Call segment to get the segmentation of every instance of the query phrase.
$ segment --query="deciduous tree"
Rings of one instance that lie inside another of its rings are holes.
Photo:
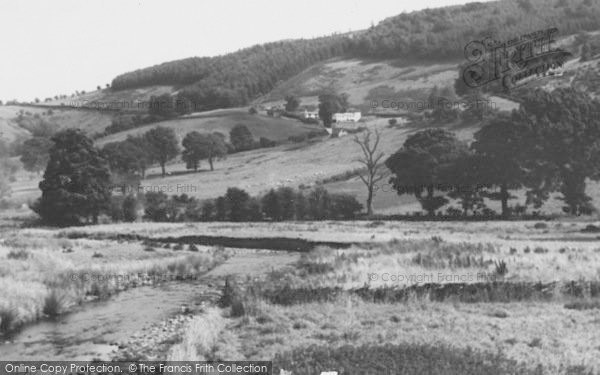
[[[79,224],[84,221],[89,221],[96,223],[100,213],[107,208],[111,198],[110,175],[107,161],[101,157],[100,152],[93,146],[93,142],[79,130],[69,129],[58,133],[52,138],[53,144],[50,150],[50,157],[43,179],[39,185],[43,195],[34,208],[45,222],[55,225],[68,225]]]
[[[375,136],[374,140],[370,139],[373,133],[369,130],[360,138],[356,135],[353,141],[361,147],[362,155],[357,161],[363,164],[367,172],[358,176],[365,185],[367,189],[367,197],[366,204],[368,217],[373,215],[372,201],[373,199],[373,193],[376,183],[385,177],[379,173],[379,169],[384,164],[380,163],[385,153],[377,151],[380,140],[380,134],[378,130],[374,132]]]
[[[300,105],[300,101],[296,96],[292,95],[289,95],[285,97],[286,104],[285,105],[285,110],[288,112],[293,112],[297,110],[298,109]]]
[[[340,112],[345,112],[348,106],[348,95],[344,93],[342,94],[337,94],[333,89],[329,89],[324,92],[318,96],[319,102],[318,110],[319,117],[323,122],[325,127],[331,127],[333,120],[333,114]]]
[[[466,150],[467,146],[456,138],[454,134],[442,129],[428,129],[416,133],[407,138],[402,148],[385,161],[385,165],[391,170],[394,175],[390,180],[398,194],[414,194],[428,215],[433,216],[437,210],[449,201],[443,196],[435,196],[435,190],[446,191],[451,189],[449,182],[445,180],[444,169],[461,154]]]
[[[152,160],[157,162],[160,164],[162,172],[162,177],[165,177],[166,173],[165,167],[167,162],[175,157],[179,154],[179,150],[177,137],[173,129],[159,126],[153,129],[152,129],[145,133],[145,139],[147,143],[149,154],[152,158]]]
[[[49,157],[49,151],[53,143],[49,138],[43,137],[35,137],[29,139],[24,142],[21,151],[21,155],[20,159],[25,169],[29,171],[38,173],[46,168]]]
[[[184,148],[182,156],[183,160],[186,161],[187,168],[190,169],[198,170],[200,160],[207,159],[212,172],[214,169],[214,159],[226,155],[227,150],[223,135],[219,133],[207,134],[203,134],[195,131],[187,134],[182,143]]]
[[[547,196],[548,192],[556,190],[561,192],[563,200],[566,204],[564,211],[573,215],[586,214],[592,210],[591,199],[586,193],[586,179],[600,179],[600,129],[598,118],[600,111],[600,102],[592,99],[586,94],[572,89],[558,89],[551,92],[537,90],[528,94],[522,99],[520,109],[515,116],[516,120],[526,124],[530,130],[528,134],[526,148],[532,155],[526,159],[529,171],[527,184],[530,189],[530,196]]]
[[[529,132],[526,126],[516,118],[506,114],[498,113],[488,120],[484,126],[475,134],[475,140],[470,147],[478,154],[478,183],[486,188],[497,187],[499,192],[487,192],[486,196],[493,200],[499,200],[501,204],[501,215],[506,219],[510,214],[508,200],[514,198],[510,193],[510,189],[518,189],[524,185],[527,172],[525,165],[527,160],[533,156],[527,152],[529,147],[526,142]]]
[[[230,142],[234,147],[236,151],[244,151],[252,149],[254,146],[254,139],[252,134],[246,126],[241,124],[239,124],[230,130]]]

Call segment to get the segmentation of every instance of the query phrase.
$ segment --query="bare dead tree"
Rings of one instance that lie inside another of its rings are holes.
[[[376,183],[385,177],[377,173],[382,164],[381,159],[385,156],[383,152],[377,152],[380,140],[380,132],[376,129],[374,133],[376,135],[373,143],[370,137],[374,134],[369,130],[360,138],[356,135],[353,141],[360,146],[363,154],[357,161],[364,165],[366,169],[366,176],[359,175],[360,178],[366,186],[368,191],[367,200],[367,212],[368,216],[372,216],[373,212],[372,205],[373,193]]]

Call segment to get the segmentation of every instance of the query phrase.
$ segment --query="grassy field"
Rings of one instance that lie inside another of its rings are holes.
[[[201,199],[214,198],[223,194],[228,187],[237,186],[256,196],[279,186],[301,187],[309,188],[319,181],[325,181],[324,187],[333,192],[346,193],[356,196],[362,203],[366,198],[366,189],[357,176],[337,177],[357,169],[361,166],[356,160],[362,155],[352,136],[340,138],[318,138],[308,142],[282,145],[272,148],[260,149],[229,155],[224,159],[215,162],[215,171],[209,171],[207,163],[202,163],[198,174],[187,171],[183,162],[177,159],[167,165],[168,176],[162,178],[158,167],[150,168],[147,172],[148,178],[141,182],[144,191],[161,189],[169,194],[187,194]],[[248,125],[255,136],[265,136],[280,140],[290,135],[315,130],[310,126],[303,125],[295,121],[250,115],[241,110],[225,110],[214,112],[197,119],[179,120],[169,124],[177,128],[181,136],[191,130],[226,132],[228,128],[239,122]],[[379,214],[391,214],[410,213],[422,210],[413,196],[398,196],[385,177],[377,186],[374,199],[375,212]],[[423,128],[416,126],[408,126],[397,128],[389,128],[386,120],[370,118],[364,121],[363,126],[381,131],[382,137],[380,148],[387,157],[400,148],[406,137]],[[38,188],[39,176],[21,173],[12,185],[14,202],[22,203],[33,200],[40,194]],[[541,211],[548,213],[560,213],[562,204],[555,196],[542,207]],[[461,139],[469,140],[476,130],[476,126],[452,128]],[[600,206],[600,189],[597,182],[589,182],[587,191],[596,204]],[[141,133],[150,127],[143,127],[128,133],[121,133],[99,140],[99,145],[124,138],[126,134]],[[525,192],[515,192],[516,198],[510,204],[525,203]],[[491,209],[499,209],[499,202],[486,201]]]
[[[212,111],[206,114],[185,117],[156,123],[108,136],[98,140],[97,143],[100,146],[108,142],[124,140],[129,135],[135,135],[143,133],[156,126],[163,126],[172,128],[181,140],[189,132],[193,131],[206,132],[222,132],[228,139],[230,130],[236,125],[241,124],[246,125],[257,141],[260,137],[264,137],[277,141],[287,140],[291,136],[307,133],[310,131],[321,130],[316,126],[303,124],[299,121],[282,118],[276,118],[259,115],[252,115],[248,113],[247,108],[237,109]]]
[[[154,167],[147,171],[148,178],[142,182],[144,189],[166,188],[171,190],[171,194],[186,194],[203,199],[216,197],[224,193],[228,187],[235,186],[242,188],[255,195],[270,188],[284,185],[297,187],[301,184],[309,185],[326,177],[344,172],[360,165],[355,160],[359,155],[359,150],[350,137],[336,139],[328,139],[322,142],[315,141],[309,143],[289,144],[267,149],[260,149],[228,155],[226,159],[215,162],[215,171],[209,172],[207,163],[201,164],[199,173],[189,173],[181,160],[177,159],[167,165],[167,170],[171,175],[161,179],[159,168]],[[286,139],[291,135],[316,129],[291,120],[266,118],[261,116],[253,116],[238,110],[238,115],[212,118],[183,120],[172,123],[173,126],[182,126],[177,130],[180,136],[191,130],[228,132],[228,129],[238,123],[245,123],[256,137],[266,136],[272,139]],[[38,180],[29,175],[23,174],[12,186],[14,199],[20,203],[39,196]],[[383,122],[375,122],[373,126],[381,128],[384,133],[382,146],[388,154],[401,145],[408,133],[415,130],[402,130],[386,129]],[[148,130],[150,126],[104,138],[97,145],[111,141],[122,140],[129,134],[138,134]]]
[[[71,275],[146,273],[150,277],[159,273],[203,273],[220,284],[228,277],[232,287],[223,289],[222,304],[202,309],[181,330],[179,338],[163,357],[173,360],[211,360],[273,359],[276,367],[301,373],[310,366],[320,371],[379,364],[411,375],[425,372],[459,374],[503,374],[511,372],[522,374],[583,374],[600,369],[597,343],[600,338],[598,323],[600,268],[600,233],[588,229],[600,222],[572,220],[537,222],[394,222],[371,221],[343,222],[238,223],[148,223],[118,224],[58,229],[18,228],[19,221],[29,218],[24,210],[0,217],[0,287],[3,291],[0,309],[12,326],[58,311],[66,311],[76,303],[114,293],[133,284],[92,280],[73,280]],[[195,253],[186,245],[176,252],[177,237],[192,235],[243,237],[283,237],[355,243],[350,249],[339,250],[323,247],[302,254],[253,252],[243,249],[213,250],[200,246]],[[475,288],[501,287],[504,294],[462,294],[460,285],[471,285]],[[410,291],[426,283],[450,287],[444,296]],[[380,291],[393,294],[406,289],[402,298],[372,299]],[[125,242],[116,236],[136,234],[147,240]],[[168,250],[155,241],[160,237],[173,238]],[[592,287],[573,293],[574,284]]]
[[[139,243],[124,244],[116,241],[72,240],[56,237],[56,230],[34,229],[24,232],[13,226],[22,219],[27,219],[30,214],[25,211],[2,212],[0,223],[0,323],[0,333],[14,329],[23,324],[34,321],[44,316],[51,316],[67,312],[73,307],[87,300],[107,297],[121,290],[138,285],[151,285],[164,279],[163,275],[187,277],[206,272],[227,258],[226,252],[201,247],[193,252],[183,246],[180,252]]]
[[[435,274],[433,283],[460,284],[458,280],[437,280],[438,275],[453,276],[483,272],[494,274],[496,261],[506,261],[508,271],[495,279],[501,286],[554,281],[567,286],[571,281],[599,283],[600,279],[598,264],[600,249],[593,236],[581,233],[587,222],[561,222],[536,225],[517,223],[474,223],[467,226],[457,223],[380,223],[303,223],[251,226],[248,231],[260,237],[267,234],[309,237],[313,239],[371,239],[368,243],[346,250],[319,249],[304,255],[294,264],[258,275],[238,277],[238,286],[228,293],[232,299],[230,307],[210,309],[194,318],[187,326],[180,342],[171,348],[168,358],[174,360],[189,358],[204,360],[274,359],[274,366],[299,373],[356,369],[360,367],[399,366],[398,359],[402,358],[402,374],[440,373],[461,374],[581,374],[596,373],[600,368],[597,343],[600,338],[597,310],[600,306],[597,291],[574,298],[557,287],[548,297],[526,296],[517,301],[495,302],[461,302],[461,294],[449,295],[443,302],[434,300],[428,295],[417,295],[393,302],[372,302],[353,293],[343,293],[359,286],[373,291],[406,287],[412,283],[380,280],[385,275],[412,275]],[[233,236],[247,227],[235,224],[210,224],[210,227],[168,229],[164,226],[145,229],[150,232],[172,234],[206,232]],[[343,291],[321,301],[294,301],[293,290],[301,290],[313,297],[323,288],[337,288]],[[377,239],[402,238],[394,241],[375,242],[369,233]],[[108,232],[119,232],[118,228],[102,228]],[[279,294],[279,302],[268,298]],[[373,273],[380,277],[378,281],[370,278]],[[434,233],[440,237],[422,239]]]
[[[152,86],[142,88],[117,91],[112,91],[108,89],[96,90],[78,95],[72,98],[70,97],[63,99],[53,100],[46,103],[42,101],[41,105],[52,106],[59,106],[62,104],[69,106],[88,106],[92,107],[103,106],[108,106],[136,111],[145,111],[144,107],[139,107],[137,103],[141,102],[147,104],[151,96],[158,96],[167,93],[171,94],[174,90],[171,86]]]
[[[266,137],[272,140],[281,141],[287,141],[288,137],[321,130],[322,128],[312,125],[306,125],[294,120],[256,115],[249,115],[246,109],[214,111],[201,115],[163,122],[112,135],[98,140],[96,144],[100,147],[108,142],[124,140],[128,135],[140,134],[158,125],[174,128],[181,140],[189,132],[193,131],[208,132],[220,131],[228,137],[230,129],[239,124],[244,124],[249,128],[257,141],[261,137]],[[224,192],[227,187],[235,185],[234,180],[230,175],[232,169],[237,174],[245,174],[255,168],[245,170],[244,165],[259,165],[268,160],[274,160],[278,155],[286,154],[293,158],[294,152],[286,152],[290,145],[271,149],[263,149],[231,155],[225,161],[216,161],[216,172],[208,173],[186,174],[165,178],[155,178],[159,169],[153,168],[147,172],[152,178],[143,182],[143,186],[165,185],[177,187],[177,184],[193,185],[197,191],[189,195],[198,196],[199,186],[209,180],[215,190],[209,187],[201,189],[209,196],[216,196]],[[13,202],[20,204],[35,200],[40,194],[38,187],[41,176],[29,173],[22,170],[16,175],[16,180],[11,185]],[[185,164],[179,158],[166,167],[169,172],[186,172]],[[276,174],[278,166],[270,166],[272,177]],[[254,183],[261,182],[252,178]],[[208,168],[207,163],[201,167]],[[336,170],[342,170],[340,165]],[[302,153],[297,157],[303,157]]]
[[[351,136],[339,138],[327,138],[299,144],[289,144],[267,149],[261,149],[229,155],[226,159],[215,163],[215,171],[210,172],[207,165],[203,164],[199,173],[180,173],[185,171],[185,164],[180,161],[176,161],[167,166],[167,171],[173,174],[164,178],[158,178],[159,168],[151,168],[147,174],[152,177],[141,182],[145,189],[169,188],[175,194],[186,193],[201,199],[214,197],[223,194],[229,186],[237,186],[253,194],[258,194],[279,186],[289,186],[297,188],[301,185],[311,186],[317,181],[354,169],[360,166],[356,159],[360,156],[360,150]],[[363,126],[380,129],[382,133],[381,150],[389,156],[400,147],[408,135],[417,130],[416,128],[391,129],[387,127],[387,122],[382,120],[369,120]],[[458,130],[459,136],[469,138],[474,130],[472,127]],[[274,138],[277,133],[273,132],[270,137]]]
[[[367,104],[367,99],[398,99],[403,97],[407,100],[420,100],[426,97],[430,89],[437,85],[438,87],[452,86],[457,75],[457,64],[452,63],[444,64],[418,64],[407,66],[401,64],[397,61],[363,61],[356,59],[332,59],[309,68],[298,75],[278,85],[271,93],[257,101],[268,106],[282,103],[285,96],[292,93],[300,97],[303,105],[316,105],[318,93],[324,88],[332,86],[337,90],[349,94],[349,103],[355,106],[361,106]],[[393,96],[375,97],[370,97],[368,93],[383,86],[389,87],[395,92]]]
[[[30,132],[20,126],[16,121],[18,114],[21,110],[30,113],[29,117],[39,115],[41,119],[55,126],[55,130],[60,130],[70,128],[79,128],[89,135],[103,131],[106,127],[110,125],[115,112],[88,110],[51,108],[51,114],[49,114],[47,109],[37,107],[15,106],[10,106],[0,106],[0,130],[7,141],[11,142],[15,139],[21,137],[30,137]]]

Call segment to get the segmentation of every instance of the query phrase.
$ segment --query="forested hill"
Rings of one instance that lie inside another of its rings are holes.
[[[345,53],[349,44],[349,39],[345,36],[333,36],[306,40],[284,41],[258,45],[228,54],[211,58],[203,57],[196,57],[170,62],[124,74],[115,78],[112,83],[112,88],[117,90],[141,87],[153,85],[183,85],[194,83],[198,86],[216,86],[226,89],[238,90],[244,88],[249,96],[259,93],[267,93],[277,80],[296,74],[312,64]]]
[[[398,58],[409,57],[434,59],[451,58],[463,58],[464,47],[468,42],[486,37],[492,37],[496,40],[509,40],[524,34],[547,28],[558,28],[558,36],[564,36],[580,32],[600,29],[600,0],[506,0],[486,3],[473,2],[465,5],[425,10],[411,13],[406,13],[386,19],[367,31],[356,41],[352,52],[358,56],[377,56],[385,58]]]
[[[336,56],[439,60],[463,58],[464,46],[470,41],[490,36],[498,40],[509,39],[544,28],[558,27],[559,36],[600,29],[600,0],[506,0],[494,2],[477,3],[406,13],[385,20],[365,31],[306,40],[283,41],[256,46],[225,55],[210,58],[196,57],[170,62],[124,74],[115,78],[112,83],[113,91],[157,85],[171,85],[179,89],[180,97],[195,104],[197,110],[203,110],[243,105],[253,98],[268,93],[279,81],[287,79],[316,63]]]

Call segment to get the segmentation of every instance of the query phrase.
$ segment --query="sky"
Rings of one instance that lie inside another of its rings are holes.
[[[470,2],[465,0],[301,0],[297,1],[281,0],[84,0],[0,0],[0,101],[13,100],[30,101],[37,97],[41,99],[60,94],[70,94],[78,90],[92,91],[99,85],[103,86],[119,74],[168,61],[195,56],[216,56],[260,43],[285,39],[308,38],[367,28],[386,18],[405,12]]]

